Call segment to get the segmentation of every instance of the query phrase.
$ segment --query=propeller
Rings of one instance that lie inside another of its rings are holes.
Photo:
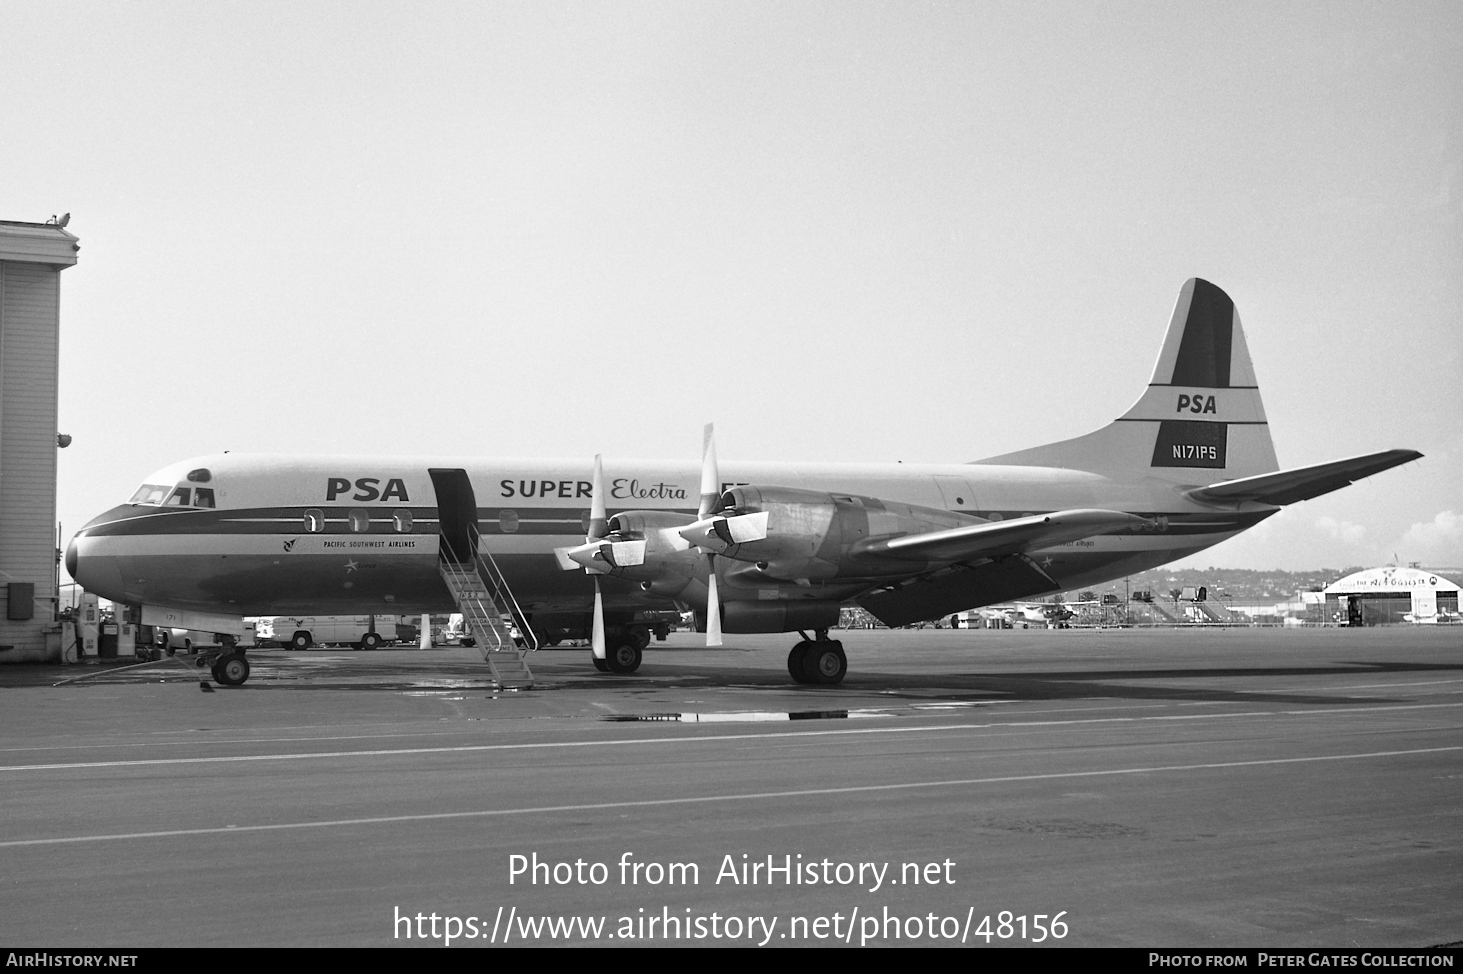
[[[698,520],[703,520],[709,517],[718,505],[721,493],[714,441],[714,424],[707,424],[704,429],[700,497]],[[706,646],[711,647],[722,646],[721,619],[714,550],[701,545],[700,550],[706,553],[708,569],[707,626]]]
[[[665,530],[668,541],[676,545],[693,544],[706,556],[708,573],[707,586],[707,645],[714,648],[722,645],[721,615],[715,557],[731,544],[766,538],[766,512],[729,518],[712,514],[720,503],[720,481],[715,452],[713,424],[707,424],[704,430],[700,496],[697,521],[690,526]],[[604,500],[602,456],[595,455],[591,489],[591,510],[585,543],[576,547],[554,549],[561,567],[566,570],[580,568],[594,577],[595,591],[592,636],[593,654],[598,659],[606,658],[604,611],[600,576],[646,564],[647,542],[644,538],[624,540],[619,531],[611,531]],[[675,534],[685,540],[672,540]]]

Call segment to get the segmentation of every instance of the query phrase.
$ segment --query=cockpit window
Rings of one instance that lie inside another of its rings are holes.
[[[129,502],[132,504],[161,505],[172,489],[170,485],[158,485],[144,484],[133,496]]]
[[[145,484],[130,499],[129,504],[173,507],[216,508],[214,488]]]

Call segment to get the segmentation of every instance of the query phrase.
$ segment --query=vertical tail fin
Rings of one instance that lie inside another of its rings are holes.
[[[1278,467],[1258,387],[1237,311],[1227,293],[1209,282],[1194,277],[1182,286],[1149,386],[1135,404],[1114,423],[1084,436],[975,462],[981,463],[1058,467],[1131,475],[1139,472],[1177,482],[1211,482],[1274,472]]]

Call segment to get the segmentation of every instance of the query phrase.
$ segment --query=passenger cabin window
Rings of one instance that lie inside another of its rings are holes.
[[[370,517],[368,512],[363,509],[352,509],[348,515],[348,521],[350,530],[354,533],[364,533],[368,532],[370,523]]]
[[[200,488],[195,488],[194,507],[215,509],[214,490],[211,488]]]
[[[306,531],[312,533],[320,533],[324,531],[325,525],[325,519],[322,511],[318,509],[309,509],[304,512],[304,526]]]
[[[191,494],[191,489],[186,487],[179,487],[173,491],[166,502],[166,506],[190,506]]]
[[[508,510],[501,510],[499,518],[499,525],[501,533],[514,533],[518,531],[519,527],[519,517],[516,511]]]
[[[393,526],[395,531],[399,533],[410,533],[412,530],[412,516],[409,510],[401,509],[393,511]]]

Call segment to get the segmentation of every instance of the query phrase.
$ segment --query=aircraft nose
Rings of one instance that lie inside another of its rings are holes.
[[[107,512],[91,520],[73,536],[65,554],[65,566],[72,579],[86,591],[116,601],[125,599],[122,569],[120,554],[115,545],[116,538],[108,537],[109,525],[132,513],[132,508],[120,507]]]

